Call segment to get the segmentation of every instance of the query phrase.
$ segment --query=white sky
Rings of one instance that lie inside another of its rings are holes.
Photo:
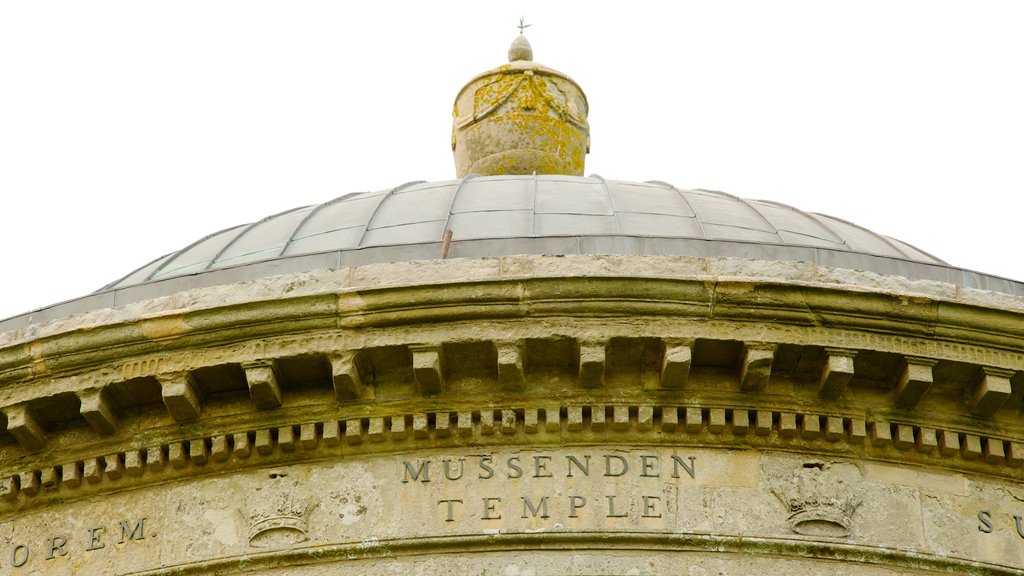
[[[453,179],[450,139],[451,105],[458,89],[475,74],[502,64],[522,13],[537,61],[571,75],[589,95],[592,142],[586,172],[623,180],[665,180],[681,187],[714,189],[837,216],[916,245],[955,265],[1024,280],[1020,223],[1024,204],[1024,2],[859,1],[841,2],[438,2],[88,1],[0,1],[0,319],[85,294],[213,231],[354,191],[387,189],[407,181]]]

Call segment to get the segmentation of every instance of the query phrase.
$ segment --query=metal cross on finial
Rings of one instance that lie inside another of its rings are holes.
[[[524,17],[522,16],[521,15],[518,27],[520,31],[520,34],[523,34],[525,28],[531,26],[531,24],[524,24]]]

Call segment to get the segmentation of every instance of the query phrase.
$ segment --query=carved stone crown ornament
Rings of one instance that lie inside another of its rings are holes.
[[[264,548],[293,545],[308,540],[308,516],[316,504],[307,497],[297,495],[290,491],[282,490],[258,490],[247,499],[246,509],[243,513],[248,523],[247,539],[251,547]]]
[[[779,482],[773,487],[773,491],[788,508],[790,514],[788,520],[793,531],[799,535],[835,537],[843,538],[848,537],[853,515],[862,501],[861,490],[846,480],[834,474],[829,469],[831,464],[820,461],[809,461],[794,470],[789,478]]]

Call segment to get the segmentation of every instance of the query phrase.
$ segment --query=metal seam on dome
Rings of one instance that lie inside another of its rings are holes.
[[[693,206],[686,197],[682,190],[670,183],[658,180],[651,180],[645,182],[660,185],[668,189],[675,191],[694,215],[694,220],[700,233],[702,240],[710,240],[707,235],[704,229],[700,218]]]
[[[533,196],[532,221],[531,222],[531,237],[537,237],[537,201],[539,190],[539,181],[536,172],[533,172],[532,176],[534,185]]]
[[[123,276],[116,280],[109,283],[94,291],[93,293],[99,293],[113,288],[117,285],[141,270],[146,268],[163,260],[169,259],[177,253],[175,252],[171,252],[153,259],[142,266]],[[149,278],[148,274],[141,282],[146,282]]]
[[[779,237],[779,240],[782,241],[782,238],[779,234],[778,228],[759,211],[754,206],[752,203],[742,198],[734,197],[739,202],[753,212],[765,223],[769,226],[772,231],[772,233]],[[738,228],[745,228],[741,226],[734,226]]]
[[[329,201],[318,205],[303,218],[286,241],[279,254],[279,257],[285,255],[289,247],[296,238],[301,230],[313,216],[326,207],[337,203],[347,198],[367,193],[353,193],[345,194]]]
[[[181,255],[185,253],[194,247],[212,238],[230,231],[245,227],[245,223],[235,226],[223,229],[205,236],[195,241],[176,252],[171,253],[172,257],[168,259],[149,274],[144,281],[149,281],[154,279],[159,272],[166,268],[169,263],[174,261]]]
[[[356,245],[357,249],[364,247],[366,236],[379,212],[381,208],[387,200],[399,191],[405,188],[415,185],[427,182],[419,179],[418,181],[409,181],[393,188],[386,194],[382,196],[367,222],[360,237],[359,241]]]
[[[952,266],[944,260],[935,256],[929,252],[919,248],[915,245],[909,244],[899,239],[890,237],[885,235],[879,235],[891,242],[894,242],[902,246],[905,246],[913,249],[913,250],[947,266]],[[916,261],[915,257],[908,255],[907,257]]]
[[[478,176],[477,174],[471,173],[460,179],[460,182],[452,196],[449,206],[448,212],[442,231],[442,239],[443,239],[448,230],[453,212],[454,206],[462,189],[464,184]]]
[[[609,209],[611,210],[616,234],[620,233],[621,230],[619,224],[618,212],[614,204],[611,193],[606,180],[598,174],[592,174],[588,177],[600,180],[602,186],[605,191],[608,201]]]
[[[764,204],[773,206],[790,211],[810,221],[825,232],[829,234],[834,240],[833,241],[841,244],[844,243],[844,239],[828,226],[817,219],[807,217],[811,213],[805,212],[785,203],[767,200],[753,200],[749,202],[755,202],[759,204]],[[801,234],[793,230],[785,230],[797,234]],[[808,236],[805,233],[800,235]]]
[[[256,227],[266,222],[287,214],[310,208],[311,204],[306,206],[298,207],[265,217],[246,226],[244,230],[236,236],[224,246],[214,255],[202,270],[210,270],[222,255],[242,237],[247,234]]]
[[[807,214],[820,221],[823,218],[829,218],[843,223],[863,231],[872,237],[881,239],[884,243],[897,252],[903,259],[914,260],[912,256],[901,249],[884,236],[866,228],[844,220],[821,214],[808,212]],[[850,245],[844,240],[843,245],[848,246]]]

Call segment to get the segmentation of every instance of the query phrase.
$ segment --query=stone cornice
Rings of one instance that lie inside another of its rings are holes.
[[[140,315],[116,311],[99,318],[87,315],[45,327],[0,335],[0,384],[83,369],[113,360],[176,349],[198,347],[333,327],[353,328],[503,318],[578,316],[638,317],[661,316],[707,321],[712,320],[820,327],[922,338],[1017,352],[1024,351],[1024,303],[1003,294],[992,296],[1002,307],[993,307],[985,298],[957,299],[938,287],[945,296],[919,293],[921,283],[911,283],[907,293],[872,291],[870,286],[758,278],[700,276],[693,278],[657,277],[654,270],[622,270],[644,275],[613,276],[606,265],[587,276],[494,277],[439,279],[426,284],[363,286],[292,296],[287,279],[274,279],[287,289],[272,294],[246,283],[238,285],[238,294],[216,304],[205,303],[202,293],[195,296],[196,308],[164,305],[157,313],[142,305]]]
[[[844,284],[835,270],[810,275],[798,264],[777,263],[789,280],[727,269],[732,262],[689,259],[589,257],[568,258],[512,257],[505,259],[377,266],[200,290],[116,310],[100,311],[0,337],[0,441],[6,442],[0,477],[12,502],[64,484],[65,474],[95,479],[98,489],[116,489],[121,478],[147,479],[153,456],[188,463],[194,457],[214,463],[234,438],[259,444],[257,435],[292,430],[298,443],[311,422],[319,445],[336,425],[339,445],[402,451],[405,444],[390,442],[396,424],[415,435],[422,414],[424,439],[478,438],[491,443],[529,433],[541,420],[561,442],[582,442],[597,423],[640,443],[665,441],[830,453],[1020,478],[1024,429],[1020,417],[1024,362],[1024,308],[1013,298],[850,272]],[[498,413],[513,415],[510,435],[484,433]],[[686,437],[662,436],[678,425],[689,428]]]

